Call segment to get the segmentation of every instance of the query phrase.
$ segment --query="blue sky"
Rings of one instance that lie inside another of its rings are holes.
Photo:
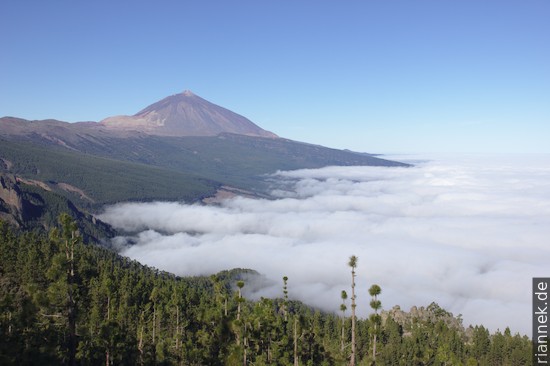
[[[288,138],[334,147],[382,153],[453,152],[550,152],[550,2],[546,0],[468,0],[270,1],[24,1],[5,0],[0,3],[0,114],[31,119],[54,118],[67,121],[100,120],[111,115],[132,114],[163,97],[189,89],[208,100],[244,115],[262,127]]]

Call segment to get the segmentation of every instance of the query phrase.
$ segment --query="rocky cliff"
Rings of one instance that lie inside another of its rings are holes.
[[[110,226],[96,219],[91,215],[75,206],[71,201],[52,190],[50,186],[43,182],[27,180],[10,174],[0,174],[0,219],[20,229],[27,230],[42,230],[47,231],[58,225],[57,220],[61,213],[67,213],[77,222],[85,243],[91,240],[96,242],[102,239],[114,236],[115,232]]]

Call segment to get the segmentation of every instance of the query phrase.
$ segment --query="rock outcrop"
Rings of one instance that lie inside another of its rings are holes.
[[[464,332],[464,329],[460,315],[456,317],[451,313],[443,309],[437,303],[432,303],[426,307],[419,307],[413,306],[408,313],[404,311],[398,306],[395,306],[391,309],[387,311],[382,311],[381,314],[382,322],[385,323],[390,316],[398,324],[403,327],[405,336],[413,324],[414,323],[427,323],[425,322],[434,323],[441,321],[445,323],[451,328]]]
[[[21,191],[17,185],[15,177],[11,177],[7,175],[0,175],[0,218],[19,227],[19,223],[22,219],[23,205],[23,200],[21,195]]]

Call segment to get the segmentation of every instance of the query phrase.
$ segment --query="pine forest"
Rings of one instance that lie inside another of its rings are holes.
[[[289,298],[293,278],[281,277],[281,294],[279,298],[245,299],[246,280],[254,271],[235,269],[207,277],[178,277],[140,264],[94,243],[83,243],[77,227],[70,216],[64,214],[59,217],[59,228],[48,233],[19,231],[0,221],[0,365],[301,365],[531,365],[531,343],[528,337],[510,333],[508,328],[491,333],[481,325],[464,327],[460,319],[433,303],[414,315],[402,313],[396,308],[383,312],[384,284],[355,283],[355,272],[361,260],[352,255],[347,265],[350,272],[350,289],[342,289],[340,313],[326,313]],[[356,299],[355,287],[367,286],[371,297],[367,299]],[[354,315],[359,307],[368,308],[369,316],[366,320]]]

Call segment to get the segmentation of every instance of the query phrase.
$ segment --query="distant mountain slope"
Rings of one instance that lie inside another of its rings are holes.
[[[284,139],[262,129],[244,117],[215,105],[187,91],[166,98],[149,106],[134,116],[108,118],[100,123],[94,122],[68,123],[56,120],[30,121],[13,117],[0,118],[0,172],[16,174],[24,178],[54,184],[58,192],[86,207],[97,208],[104,204],[130,200],[174,200],[197,201],[212,195],[222,186],[258,196],[266,196],[266,175],[281,170],[316,168],[332,165],[348,166],[352,165],[407,166],[400,163],[386,160],[367,154],[335,149]]]
[[[129,138],[105,137],[99,142],[95,140],[82,140],[79,145],[57,144],[49,140],[29,141],[0,139],[0,171],[17,174],[28,179],[47,182],[66,183],[82,191],[89,199],[70,191],[60,192],[88,207],[99,207],[103,204],[129,200],[176,200],[195,201],[213,195],[217,189],[224,185],[246,190],[257,195],[266,195],[265,175],[280,170],[288,170],[304,168],[316,168],[329,165],[358,165],[405,166],[399,163],[364,155],[281,139],[275,139],[226,134],[214,137],[179,137],[145,136]]]
[[[224,132],[251,136],[272,137],[278,137],[274,134],[264,130],[246,118],[231,111],[210,102],[196,95],[190,91],[185,92],[167,97],[147,107],[133,116],[116,116],[107,118],[100,122],[105,128],[119,130],[135,130],[154,135],[171,136],[214,136]]]
[[[104,204],[123,201],[180,200],[191,202],[214,194],[219,184],[196,175],[155,166],[107,158],[61,148],[55,145],[38,145],[27,142],[0,140],[0,172],[10,173],[34,181],[43,182],[60,194],[78,203],[80,207],[99,208]]]

